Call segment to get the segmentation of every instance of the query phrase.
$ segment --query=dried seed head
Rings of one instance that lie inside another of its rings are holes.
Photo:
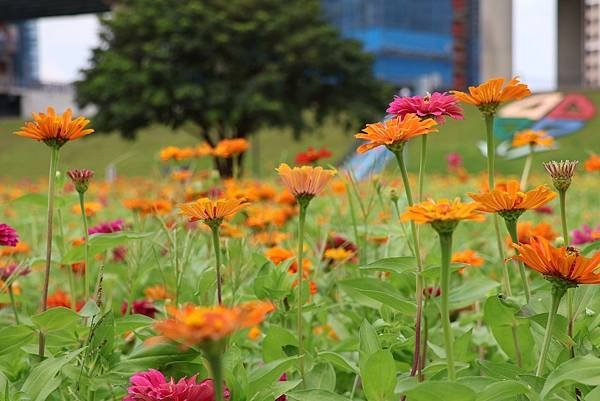
[[[545,169],[552,178],[554,187],[559,191],[566,191],[569,187],[579,161],[562,160],[560,161],[554,161],[544,162],[543,165]]]

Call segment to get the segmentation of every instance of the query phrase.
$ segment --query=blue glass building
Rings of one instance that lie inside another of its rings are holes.
[[[323,0],[323,7],[326,15],[341,31],[344,36],[357,39],[363,42],[366,50],[375,54],[375,73],[379,77],[400,86],[406,86],[414,88],[421,79],[434,80],[439,88],[461,87],[467,84],[477,81],[478,61],[477,40],[477,0]]]

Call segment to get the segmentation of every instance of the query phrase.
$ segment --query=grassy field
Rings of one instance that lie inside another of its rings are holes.
[[[159,170],[161,166],[158,153],[161,148],[170,145],[181,146],[196,145],[200,140],[189,132],[175,132],[165,127],[156,126],[143,130],[136,141],[125,140],[114,134],[95,134],[65,146],[61,152],[61,167],[66,168],[93,168],[102,176],[107,165],[116,162],[118,174],[132,176],[144,175]],[[316,148],[326,145],[334,154],[332,161],[338,161],[349,152],[354,140],[353,135],[360,127],[355,130],[346,130],[331,122],[295,141],[289,131],[269,130],[262,131],[252,139],[252,149],[247,160],[248,171],[259,171],[262,176],[269,175],[280,161],[293,162],[296,153],[305,149],[310,145]],[[468,107],[465,111],[465,121],[450,121],[431,137],[429,149],[429,164],[431,171],[444,171],[446,167],[446,155],[453,152],[459,152],[465,161],[465,166],[471,173],[484,169],[485,161],[475,144],[485,137],[483,121],[476,109]],[[0,123],[0,177],[21,178],[46,175],[49,153],[45,146],[11,134],[24,123],[18,119],[2,119]],[[541,170],[540,163],[545,160],[566,158],[584,160],[592,150],[600,153],[600,119],[596,116],[579,132],[558,139],[558,150],[535,155],[533,172]],[[519,173],[523,162],[498,160],[498,168],[509,175]],[[417,140],[410,148],[409,168],[415,170],[418,151]],[[586,93],[596,104],[600,106],[600,92]],[[206,166],[211,165],[207,159]]]

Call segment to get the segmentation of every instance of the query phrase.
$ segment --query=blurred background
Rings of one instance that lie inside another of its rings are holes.
[[[266,173],[281,160],[293,160],[296,153],[310,146],[331,148],[336,162],[353,153],[353,135],[366,122],[381,119],[393,95],[420,95],[437,90],[464,89],[492,77],[510,77],[517,75],[536,92],[584,93],[594,106],[600,99],[595,90],[600,86],[600,0],[319,0],[319,19],[336,30],[342,38],[356,40],[368,59],[369,72],[384,88],[365,99],[380,114],[368,113],[341,122],[336,114],[324,113],[328,118],[308,124],[292,124],[270,114],[252,116],[268,123],[250,124],[251,155],[244,162],[257,176]],[[71,146],[63,154],[67,165],[100,169],[118,165],[125,174],[143,174],[159,165],[158,150],[168,145],[185,146],[196,144],[206,139],[213,123],[195,117],[199,112],[193,108],[184,116],[172,106],[168,111],[156,106],[156,114],[136,114],[118,123],[112,123],[134,106],[134,98],[125,99],[125,94],[134,90],[123,85],[122,92],[106,88],[119,83],[119,73],[111,80],[104,61],[119,44],[119,39],[131,34],[132,46],[148,52],[144,36],[137,36],[131,14],[139,7],[159,7],[166,0],[0,0],[0,163],[3,173],[17,169],[16,176],[39,175],[45,170],[39,166],[45,150],[7,134],[15,129],[34,112],[53,105],[59,112],[68,107],[91,118],[105,135],[95,135]],[[432,160],[434,170],[444,171],[446,154],[460,152],[469,170],[476,171],[484,166],[476,142],[483,137],[483,125],[476,112],[468,108],[465,122],[450,122],[447,127],[450,133],[434,145]],[[599,141],[592,131],[599,121],[589,118],[560,143],[555,157],[584,157]],[[266,13],[268,19],[294,22],[288,15],[303,7],[301,2],[275,0],[287,6],[276,9],[267,1],[237,1],[251,14]],[[313,104],[322,102],[331,108],[349,97],[348,92],[365,92],[358,87],[347,86],[347,92],[339,91],[337,103],[321,95],[294,99],[293,108],[304,107],[310,111]],[[198,15],[202,15],[201,7],[223,7],[222,17],[236,19],[235,14],[226,10],[228,1],[192,1],[182,3],[198,3]],[[266,38],[259,29],[248,29],[247,48]],[[168,86],[158,82],[154,93],[151,80],[143,86],[153,95]],[[229,132],[216,137],[239,137],[236,121]],[[147,25],[157,27],[156,34],[160,41],[160,24],[154,26],[152,14],[146,14]],[[217,34],[187,39],[219,42]],[[199,64],[212,51],[198,47]],[[584,136],[592,139],[587,150],[578,145]],[[126,33],[118,21],[129,21],[132,28]],[[346,84],[334,76],[333,89]],[[337,71],[335,65],[322,65],[324,71]],[[227,100],[237,111],[237,100]],[[123,81],[132,81],[132,77],[121,74]],[[164,73],[171,74],[178,69],[176,65]],[[120,55],[129,54],[123,44]],[[181,13],[197,12],[182,7]],[[112,104],[121,106],[117,115]],[[365,87],[374,87],[374,83],[364,82]],[[256,65],[263,69],[268,60]],[[309,29],[290,25],[289,29]],[[198,103],[198,111],[208,107]],[[276,39],[267,46],[278,46]],[[242,115],[249,108],[240,106]],[[198,89],[205,83],[196,80]],[[343,111],[353,117],[354,111]],[[215,113],[223,111],[215,106]]]

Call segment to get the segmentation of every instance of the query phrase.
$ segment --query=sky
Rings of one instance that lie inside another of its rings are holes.
[[[556,85],[556,70],[555,66],[556,52],[556,30],[555,26],[556,16],[556,2],[544,0],[513,1],[513,71],[534,90],[553,90]],[[79,77],[79,70],[89,65],[91,50],[99,44],[98,33],[99,26],[96,15],[84,15],[83,16],[57,17],[40,19],[38,25],[38,41],[40,61],[40,76],[42,81],[56,83],[73,81]]]

